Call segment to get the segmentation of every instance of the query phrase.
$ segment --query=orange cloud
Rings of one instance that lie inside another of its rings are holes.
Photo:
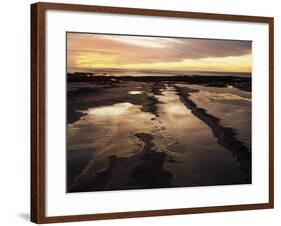
[[[239,72],[251,72],[251,41],[240,41],[197,39],[183,38],[165,38],[153,37],[133,36],[111,35],[72,33],[67,33],[67,57],[68,68],[111,68],[134,69],[178,70],[232,71]]]

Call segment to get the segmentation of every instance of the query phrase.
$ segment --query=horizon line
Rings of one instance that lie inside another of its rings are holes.
[[[70,71],[77,72],[90,73],[94,73],[88,71],[95,71],[114,72],[123,72],[127,71],[138,72],[148,72],[155,73],[159,72],[159,73],[163,72],[167,72],[174,73],[174,72],[183,73],[187,72],[188,73],[197,73],[195,72],[204,73],[223,73],[242,74],[252,74],[252,70],[251,72],[245,71],[216,71],[208,70],[210,71],[202,70],[174,70],[156,69],[133,69],[115,68],[67,68],[67,73],[70,73]]]

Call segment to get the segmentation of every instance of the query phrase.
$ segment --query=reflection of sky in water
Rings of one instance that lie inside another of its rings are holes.
[[[133,105],[129,103],[121,103],[119,104],[115,104],[111,106],[101,107],[94,108],[84,112],[85,113],[93,117],[90,119],[96,119],[103,120],[107,118],[114,118],[122,116],[122,115],[127,114],[131,111],[133,111],[132,107]]]
[[[170,158],[166,159],[163,166],[165,170],[172,173],[172,185],[179,186],[185,186],[211,184],[227,184],[243,182],[243,177],[232,154],[223,147],[219,145],[210,128],[193,114],[180,100],[173,87],[168,85],[160,89],[162,95],[156,95],[149,91],[149,83],[145,84],[146,89],[138,83],[125,83],[120,87],[112,88],[111,93],[115,89],[117,94],[138,98],[145,94],[156,97],[160,101],[157,105],[159,113],[158,117],[151,113],[142,111],[142,106],[128,102],[122,97],[122,102],[106,106],[94,107],[81,111],[84,115],[77,121],[67,125],[67,143],[69,153],[92,150],[93,155],[90,160],[80,173],[80,182],[84,180],[91,181],[100,173],[109,168],[109,156],[128,158],[141,152],[145,144],[134,135],[140,133],[146,133],[153,136],[154,151],[166,153]],[[250,93],[238,90],[232,87],[224,88],[205,87],[197,85],[187,85],[179,84],[177,85],[201,90],[190,94],[190,99],[209,113],[221,119],[223,125],[235,128],[238,133],[238,138],[250,145],[250,131],[251,97]],[[110,95],[105,91],[98,94],[98,100],[111,100],[117,97],[112,94]]]
[[[175,164],[170,162],[165,163],[165,167],[168,171],[173,172],[173,183],[179,185],[183,186],[187,183],[205,183],[209,180],[214,180],[214,178],[218,178],[222,181],[227,179],[230,171],[233,177],[233,178],[237,177],[238,178],[242,176],[230,152],[226,151],[222,146],[218,145],[210,129],[200,120],[191,113],[180,101],[173,88],[169,88],[163,92],[164,96],[157,96],[162,104],[159,105],[160,109],[160,115],[159,119],[164,127],[167,128],[167,133],[173,138],[174,142],[169,147],[169,153],[179,164]],[[216,169],[224,169],[226,172],[219,171]]]
[[[83,136],[86,141],[88,140],[93,141],[88,145],[92,145],[96,151],[97,155],[101,153],[105,154],[106,150],[114,149],[110,154],[119,155],[117,154],[125,155],[131,152],[136,148],[134,144],[133,147],[129,147],[121,152],[117,151],[124,148],[123,139],[132,136],[132,139],[137,140],[134,136],[134,132],[140,130],[147,130],[147,126],[145,126],[139,122],[140,120],[144,122],[149,121],[151,117],[149,113],[145,113],[140,111],[140,106],[134,105],[130,103],[120,103],[115,105],[93,108],[91,108],[83,112],[87,115],[84,116],[78,121],[70,125],[69,126],[68,132],[70,144],[69,147],[70,150],[75,149],[76,145],[80,145],[79,141]],[[73,144],[70,142],[73,141]]]
[[[235,100],[239,101],[239,100],[251,102],[251,99],[239,96],[240,95],[237,95],[229,93],[218,93],[206,91],[200,91],[200,95],[201,95],[212,100],[216,101],[216,100],[218,101],[223,100],[221,101],[226,100],[231,100],[235,101]]]
[[[144,91],[129,91],[129,94],[135,95],[140,94],[144,93],[142,92]]]
[[[237,134],[237,138],[241,141],[251,150],[251,93],[244,91],[231,87],[226,88],[208,87],[197,85],[180,85],[194,89],[198,89],[200,92],[193,92],[190,99],[196,103],[198,107],[204,108],[208,113],[220,119],[223,126],[233,128]]]
[[[158,151],[162,150],[168,145],[164,142],[170,142],[165,140],[161,134],[161,128],[157,126],[157,122],[150,120],[155,117],[150,113],[143,112],[140,110],[140,106],[125,102],[108,106],[99,107],[95,108],[91,108],[84,112],[86,115],[80,118],[80,120],[68,126],[68,147],[70,151],[78,151],[83,148],[89,147],[93,148],[94,155],[91,161],[83,172],[83,174],[90,178],[94,178],[98,173],[104,171],[108,166],[108,157],[113,155],[119,157],[129,157],[139,152],[144,144],[134,135],[137,133],[143,132],[155,134],[155,144]]]

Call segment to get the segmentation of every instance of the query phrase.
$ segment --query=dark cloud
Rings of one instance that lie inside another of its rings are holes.
[[[190,59],[195,59],[211,57],[217,57],[238,56],[245,55],[251,53],[251,41],[239,41],[221,40],[187,39],[179,39],[177,43],[176,41],[171,47],[172,50],[177,56]]]

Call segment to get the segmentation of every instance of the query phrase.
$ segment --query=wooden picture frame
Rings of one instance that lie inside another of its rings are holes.
[[[31,221],[37,223],[49,223],[96,220],[156,216],[190,214],[212,212],[233,211],[274,208],[274,161],[273,144],[274,134],[273,125],[274,121],[273,98],[274,88],[273,79],[274,57],[274,34],[273,27],[274,22],[273,18],[267,17],[216,14],[176,11],[155,10],[149,9],[126,8],[84,5],[45,3],[37,3],[31,5],[31,132],[32,130],[31,139]],[[46,40],[46,10],[74,11],[84,13],[89,13],[93,12],[97,13],[128,15],[148,16],[153,17],[187,18],[222,21],[232,21],[249,22],[267,24],[269,28],[268,38],[269,42],[269,66],[268,70],[269,76],[269,144],[268,151],[269,158],[268,193],[269,201],[265,203],[245,204],[237,205],[209,206],[189,208],[180,208],[151,210],[107,213],[97,213],[77,215],[51,216],[46,216],[46,186],[45,188],[46,174],[45,168],[46,166],[46,113],[45,115],[46,107],[46,78],[45,74],[46,50],[45,42]]]

